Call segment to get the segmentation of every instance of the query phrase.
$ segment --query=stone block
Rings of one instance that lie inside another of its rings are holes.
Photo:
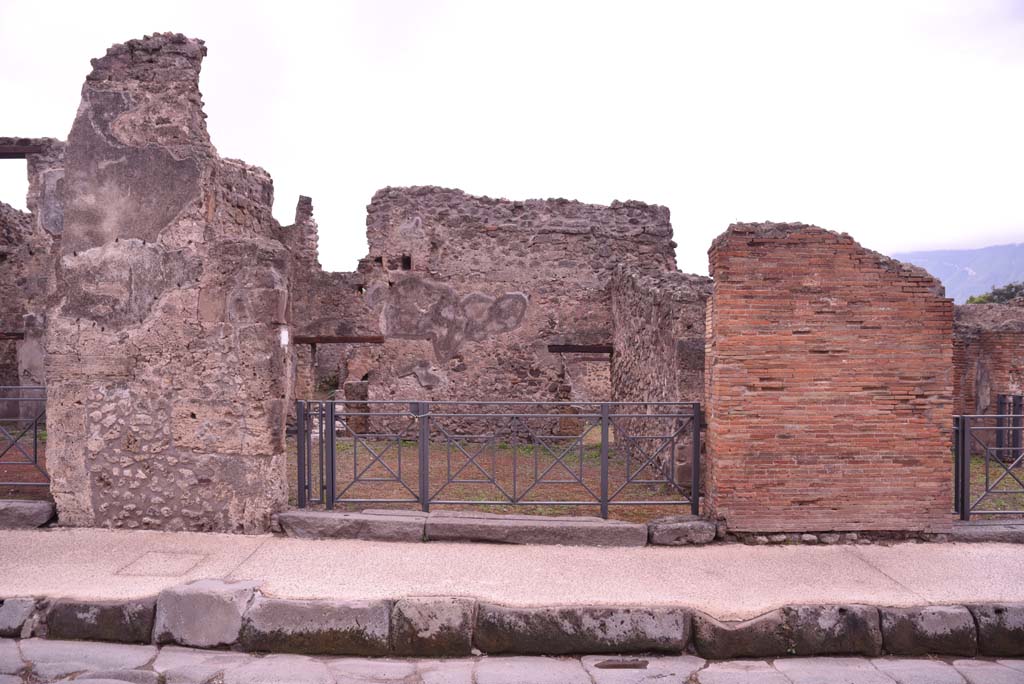
[[[56,600],[46,612],[47,638],[59,639],[107,641],[129,643],[151,643],[156,609],[156,597],[150,597],[145,599],[108,602],[87,602],[64,599]]]
[[[959,674],[956,669],[947,663],[938,660],[926,659],[883,658],[872,660],[872,664],[880,671],[888,676],[898,684],[915,684],[919,683],[936,684],[964,684],[964,680]]]
[[[878,609],[862,605],[833,605],[821,606],[809,605],[783,608],[783,615],[791,642],[792,654],[802,656],[827,655],[853,655],[878,656],[882,650],[882,638],[879,622]]]
[[[1001,663],[981,660],[957,660],[953,662],[953,667],[961,674],[968,684],[1020,684],[1024,679],[1020,671],[1007,667]]]
[[[368,681],[379,682],[394,682],[398,684],[413,680],[417,670],[417,662],[408,660],[350,658],[330,659],[327,664],[332,673],[338,678],[338,684],[361,684]]]
[[[861,658],[841,658],[816,657],[812,658],[785,658],[774,661],[774,667],[794,684],[815,684],[839,682],[846,684],[893,684],[893,680],[876,669],[871,662]]]
[[[21,636],[23,626],[33,613],[35,608],[35,600],[31,598],[9,598],[0,600],[0,638],[17,638]]]
[[[565,659],[538,657],[506,657],[482,659],[476,667],[475,680],[477,684],[593,684],[580,662],[574,659]]]
[[[645,546],[647,542],[647,525],[607,520],[592,517],[507,515],[466,512],[444,511],[430,514],[426,522],[426,536],[429,541],[462,541],[519,544],[546,544],[580,546]]]
[[[18,647],[17,642],[11,639],[4,639],[0,638],[0,674],[16,674],[20,672],[24,669],[24,664],[21,658]]]
[[[792,684],[789,679],[773,668],[769,663],[762,661],[741,661],[719,662],[709,663],[707,667],[697,673],[696,683],[703,684]]]
[[[229,669],[247,664],[253,660],[254,656],[247,654],[221,652],[170,646],[164,646],[151,667],[164,677],[166,684],[205,684],[215,677],[220,677]]]
[[[683,515],[658,518],[648,523],[648,540],[650,544],[657,545],[679,546],[688,545],[701,545],[709,543],[715,539],[717,527],[714,522],[691,515]]]
[[[244,650],[316,654],[374,656],[385,655],[389,652],[390,604],[385,601],[304,601],[275,599],[258,596],[245,614],[239,642]]]
[[[419,677],[423,684],[474,684],[474,678],[473,674],[476,667],[476,660],[441,660],[419,661],[417,668]]]
[[[790,642],[782,611],[776,610],[749,620],[737,622],[720,621],[708,615],[696,613],[693,619],[694,645],[698,654],[708,659],[723,660],[737,658],[767,658],[783,656],[789,652]]]
[[[417,516],[313,511],[288,511],[278,515],[278,521],[287,536],[302,538],[335,538],[406,542],[422,542],[424,537],[425,513]]]
[[[704,659],[691,656],[632,657],[585,656],[581,659],[581,663],[595,684],[665,684],[669,682],[688,682],[691,676],[705,665]]]
[[[205,579],[174,587],[161,591],[157,599],[154,638],[155,643],[172,643],[206,648],[234,644],[238,639],[242,625],[242,617],[255,593],[257,584],[249,581],[229,582],[213,579]]]
[[[480,603],[477,610],[474,644],[484,653],[514,653],[556,655],[578,653],[683,652],[686,648],[690,634],[690,615],[686,610],[671,608],[614,608],[581,606],[554,608],[513,608],[492,604]]]
[[[0,529],[38,528],[44,525],[52,519],[55,511],[53,503],[46,501],[33,501],[0,499]]]
[[[292,655],[271,655],[264,658],[255,659],[246,664],[227,670],[224,675],[224,684],[305,684],[335,684],[336,680],[326,664],[308,657]]]
[[[408,598],[396,601],[391,616],[391,642],[394,653],[401,656],[442,657],[467,656],[471,653],[475,603],[471,600],[456,598]]]
[[[906,608],[880,608],[881,626],[884,650],[892,655],[953,655],[972,656],[977,653],[977,637],[974,620],[969,610],[961,606],[926,606]]]
[[[133,669],[134,670],[104,670],[94,671],[78,676],[74,681],[87,681],[91,684],[115,683],[122,684],[161,684],[159,675],[153,671]]]
[[[157,650],[155,646],[35,639],[22,640],[20,645],[23,659],[33,664],[33,674],[44,681],[83,671],[133,669],[145,666],[156,656]]]
[[[980,654],[988,656],[1015,657],[1024,656],[1024,603],[1008,603],[1004,604],[980,605],[968,606],[974,617],[978,628],[978,644]]]

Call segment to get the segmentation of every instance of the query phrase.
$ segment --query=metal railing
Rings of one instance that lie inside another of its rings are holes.
[[[689,505],[693,514],[699,513],[701,412],[699,403],[638,402],[600,403],[554,402],[419,402],[355,400],[328,401],[298,401],[296,407],[298,491],[296,498],[299,508],[319,504],[330,510],[337,504],[416,504],[425,512],[433,505],[514,506],[597,506],[605,518],[611,506]],[[690,472],[679,476],[687,464]]]
[[[49,487],[49,477],[45,467],[44,454],[46,435],[46,405],[45,386],[0,386],[0,487]]]
[[[996,414],[955,416],[953,430],[954,454],[954,508],[962,520],[969,520],[972,514],[1024,516],[1024,396],[998,395]]]

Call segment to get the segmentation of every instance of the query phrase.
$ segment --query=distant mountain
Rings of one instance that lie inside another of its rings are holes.
[[[1002,286],[1012,282],[1024,281],[1024,243],[1004,245],[992,246],[976,249],[920,251],[892,254],[894,258],[923,268],[942,281],[946,289],[946,296],[954,299],[960,305],[970,296],[982,294],[991,290],[993,286]]]

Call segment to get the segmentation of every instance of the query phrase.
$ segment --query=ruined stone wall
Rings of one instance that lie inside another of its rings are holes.
[[[549,344],[610,344],[612,340],[611,300],[607,285],[616,264],[629,261],[638,272],[655,273],[674,269],[674,243],[667,209],[635,202],[615,203],[608,207],[558,200],[517,202],[470,196],[456,190],[426,187],[382,190],[372,199],[367,220],[369,242],[367,300],[378,312],[386,344],[370,351],[369,391],[371,399],[401,397],[459,400],[527,399],[556,400],[609,398],[610,387],[598,387],[602,373],[579,365],[597,363],[548,351]],[[580,386],[571,385],[574,365]]]
[[[47,453],[61,524],[143,528],[260,532],[268,530],[271,514],[285,504],[284,415],[292,375],[287,330],[289,260],[280,229],[271,216],[272,180],[263,170],[217,156],[207,134],[197,78],[206,49],[201,41],[166,33],[114,46],[96,60],[83,88],[81,104],[66,146],[63,224],[55,299],[49,309],[46,335],[49,438]]]
[[[619,268],[610,286],[614,324],[614,352],[611,365],[612,398],[616,401],[639,402],[698,402],[704,405],[705,306],[711,291],[710,278],[676,272],[642,275],[625,268]],[[689,483],[692,452],[689,431],[684,430],[673,454],[666,450],[658,460],[664,466],[674,463],[676,482]],[[666,435],[676,428],[666,419],[618,418],[616,428],[627,435]],[[679,413],[690,409],[679,406],[649,406],[643,412],[656,414]]]
[[[1018,300],[1011,304],[972,304],[957,306],[955,312],[954,366],[955,370],[954,382],[955,410],[956,414],[980,414],[996,412],[997,394],[1024,394],[1024,301]]]
[[[0,385],[19,386],[44,384],[44,356],[42,339],[45,328],[45,311],[54,293],[54,276],[59,242],[63,224],[61,197],[63,170],[63,142],[52,139],[0,138],[0,146],[32,147],[35,151],[26,155],[26,167],[29,183],[27,201],[29,212],[22,212],[0,202],[0,332],[24,335],[22,339],[0,339]],[[34,414],[36,407],[23,403],[19,406],[12,404],[0,406],[0,416],[19,412]]]
[[[709,254],[714,285],[708,332],[708,507],[712,515],[725,517],[731,528],[744,531],[912,530],[944,527],[951,521],[950,427],[952,412],[952,302],[943,297],[940,283],[925,272],[863,249],[849,237],[803,224],[736,224],[714,241]]]

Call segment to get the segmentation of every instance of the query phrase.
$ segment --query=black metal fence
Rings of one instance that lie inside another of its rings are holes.
[[[49,477],[45,468],[46,415],[46,401],[45,388],[40,386],[0,386],[0,487],[49,487]]]
[[[654,506],[687,505],[698,514],[700,485],[701,413],[698,403],[424,402],[341,400],[335,401],[297,401],[297,506],[322,505],[331,510],[337,504],[416,504],[425,512],[433,505],[514,506],[596,506],[605,518],[611,506]]]
[[[972,514],[1024,516],[1024,396],[998,395],[995,414],[955,416],[954,421],[954,507],[962,520],[969,520]]]

